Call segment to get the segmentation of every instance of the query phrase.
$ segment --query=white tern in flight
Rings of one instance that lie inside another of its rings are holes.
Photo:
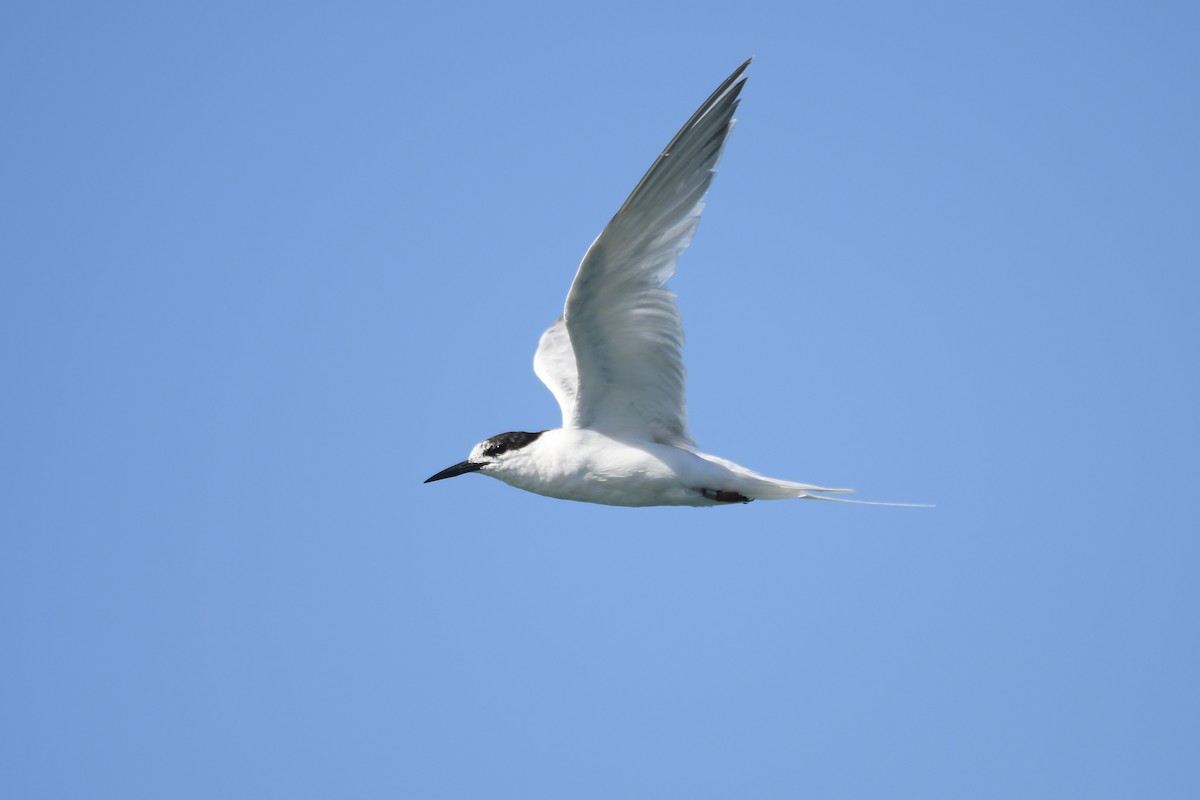
[[[554,395],[562,411],[562,428],[541,431],[501,433],[474,446],[467,459],[428,478],[427,483],[476,471],[521,489],[554,498],[621,506],[719,506],[761,499],[803,498],[860,502],[826,496],[847,491],[766,477],[723,458],[697,451],[687,425],[682,321],[672,292],[664,286],[696,232],[706,193],[733,123],[749,60],[737,68],[697,110],[667,146],[585,254],[567,296],[564,312],[542,336],[534,358],[534,371]]]

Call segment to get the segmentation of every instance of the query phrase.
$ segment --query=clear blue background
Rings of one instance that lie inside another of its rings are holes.
[[[749,3],[452,4],[6,3],[0,15],[0,170],[1,526],[0,795],[12,798],[1200,797],[1197,494],[1197,269],[1200,263],[1200,13],[1193,3]],[[758,57],[700,232],[674,281],[687,325],[692,426],[702,447],[772,475],[857,488],[862,498],[937,503],[935,511],[779,501],[716,509],[620,509],[550,501],[475,475],[424,487],[420,482],[496,432],[557,426],[558,410],[529,367],[539,333],[558,313],[580,255],[682,121],[749,54]]]

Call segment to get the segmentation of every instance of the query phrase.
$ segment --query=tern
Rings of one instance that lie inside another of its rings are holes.
[[[673,293],[664,285],[695,234],[713,173],[731,131],[749,60],[745,61],[711,94],[669,143],[587,251],[569,290],[564,311],[542,336],[534,358],[534,372],[553,394],[562,411],[562,428],[535,432],[507,431],[475,445],[467,459],[428,478],[425,484],[476,471],[532,493],[562,499],[620,506],[723,506],[757,500],[795,498],[863,502],[827,496],[851,491],[765,477],[729,460],[697,450],[687,424],[682,321]]]

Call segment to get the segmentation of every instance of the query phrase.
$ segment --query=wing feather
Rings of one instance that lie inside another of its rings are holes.
[[[564,317],[560,316],[542,335],[534,359],[534,370],[539,379],[549,388],[559,405],[562,412],[564,427],[568,427],[574,418],[574,408],[578,390],[578,372],[574,353]]]
[[[703,208],[703,199],[730,131],[749,60],[726,79],[674,137],[586,253],[569,292],[563,316],[543,335],[535,360],[535,371],[553,392],[564,414],[564,426],[643,435],[661,442],[688,446],[694,443],[687,428],[685,373],[682,357],[683,327],[673,293],[662,284],[674,273],[678,257],[692,240]]]

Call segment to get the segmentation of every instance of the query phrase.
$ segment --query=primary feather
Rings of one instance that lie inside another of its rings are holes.
[[[687,425],[685,371],[682,357],[683,327],[674,294],[662,284],[674,273],[678,257],[692,240],[703,208],[703,200],[732,125],[749,60],[725,80],[674,137],[585,254],[569,292],[563,315],[544,333],[534,360],[535,372],[553,393],[562,410],[564,427],[585,428],[608,433],[641,433],[653,441],[680,446],[695,444]]]

